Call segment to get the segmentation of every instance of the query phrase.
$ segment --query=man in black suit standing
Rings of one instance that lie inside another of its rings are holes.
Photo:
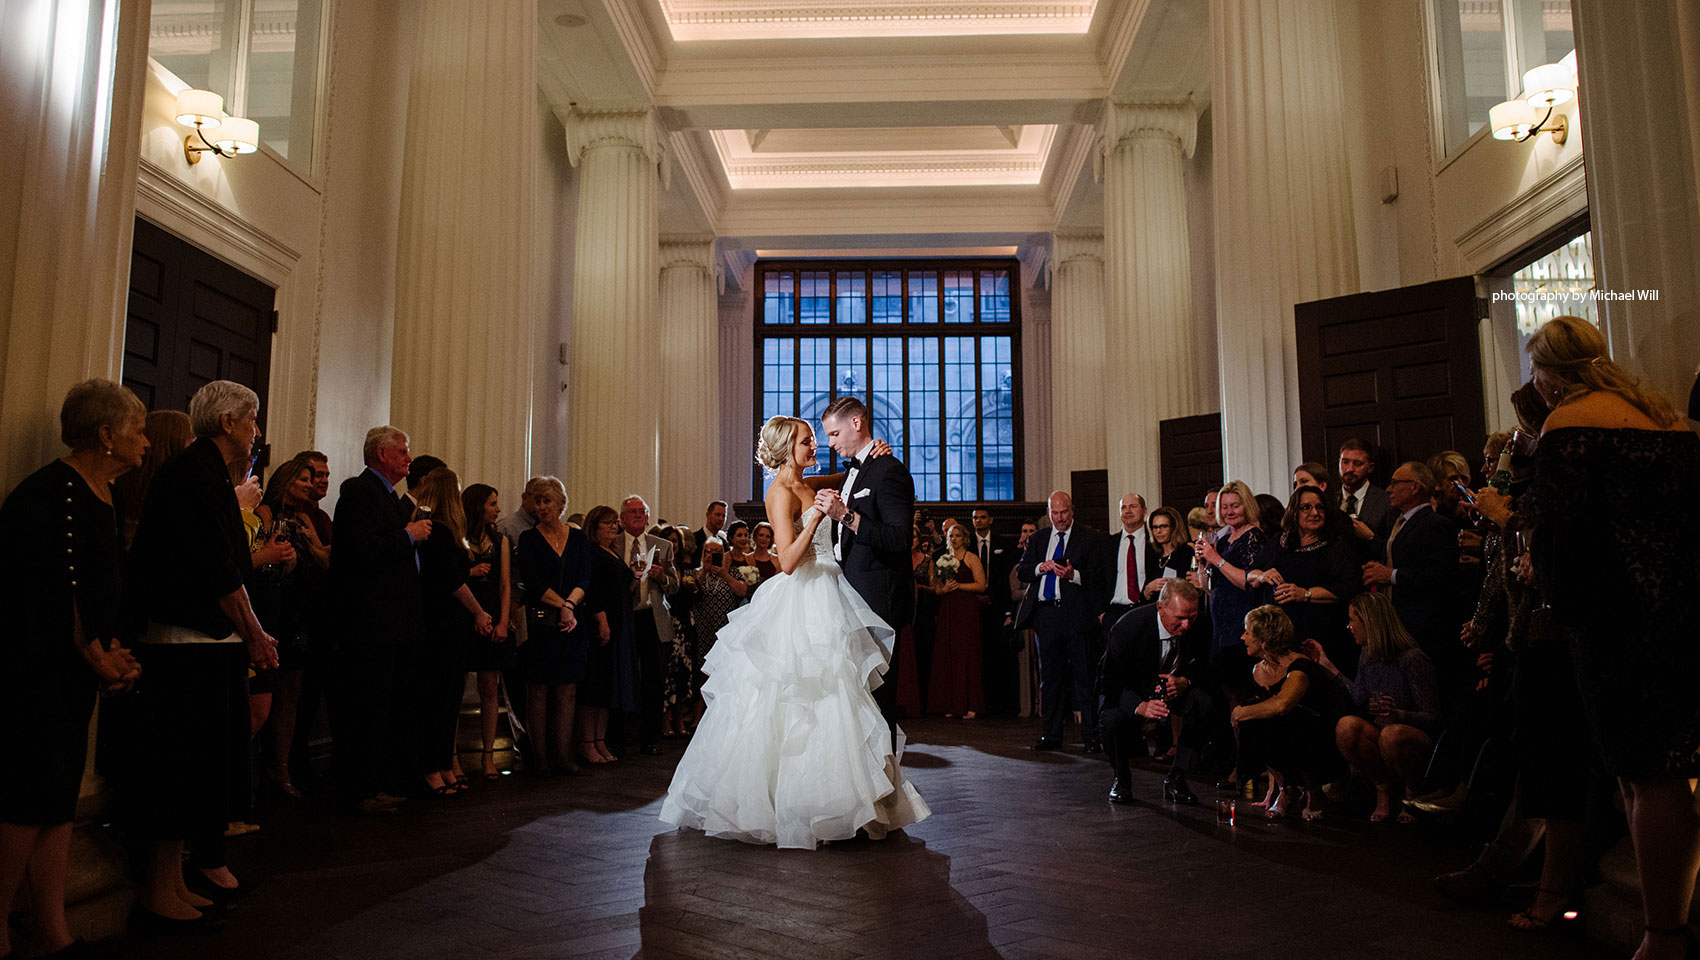
[[[1059,490],[1050,496],[1048,505],[1051,527],[1032,536],[1017,567],[1017,579],[1030,585],[1018,611],[1014,625],[1018,630],[1031,626],[1036,632],[1039,652],[1043,732],[1033,748],[1043,751],[1059,748],[1064,724],[1062,705],[1066,693],[1071,702],[1075,721],[1082,724],[1083,738],[1095,734],[1083,727],[1091,696],[1089,651],[1101,628],[1099,618],[1107,603],[1109,587],[1101,557],[1101,534],[1075,522],[1072,497]]]
[[[394,761],[406,753],[397,747],[395,697],[409,672],[423,628],[419,569],[415,546],[430,537],[431,520],[410,521],[413,505],[395,492],[395,484],[407,477],[411,461],[408,436],[391,425],[370,429],[364,443],[365,470],[342,483],[334,521],[337,537],[329,571],[330,588],[337,613],[337,694],[334,699],[335,757],[340,799],[345,808],[368,815],[394,812],[395,797],[384,791],[399,787],[404,778]]]
[[[1393,513],[1387,492],[1369,482],[1376,466],[1375,454],[1367,443],[1356,437],[1342,442],[1339,452],[1338,466],[1341,482],[1341,507],[1352,520],[1356,536],[1366,544],[1385,536],[1391,524]]]
[[[1140,719],[1171,722],[1176,743],[1175,761],[1164,783],[1164,797],[1167,802],[1187,804],[1198,803],[1185,777],[1201,758],[1209,740],[1213,702],[1207,691],[1212,628],[1200,610],[1201,592],[1186,580],[1174,579],[1166,582],[1155,603],[1140,606],[1123,615],[1111,626],[1099,671],[1105,745],[1115,777],[1108,799],[1116,803],[1131,803],[1129,759],[1145,752]]]
[[[1436,477],[1423,462],[1405,462],[1395,471],[1387,492],[1396,517],[1388,537],[1377,544],[1382,559],[1363,564],[1363,581],[1366,587],[1387,591],[1402,622],[1443,674],[1459,660],[1458,623],[1447,623],[1447,613],[1453,606],[1455,576],[1458,562],[1457,528],[1430,507]]]
[[[1088,659],[1093,668],[1092,689],[1099,688],[1096,672],[1104,651],[1108,632],[1121,617],[1136,606],[1146,603],[1145,586],[1161,576],[1161,556],[1150,541],[1145,525],[1147,507],[1143,495],[1128,492],[1119,502],[1120,532],[1105,545],[1112,551],[1105,559],[1105,572],[1110,575],[1110,592],[1107,609],[1101,618],[1102,633],[1089,652]],[[1095,701],[1088,708],[1087,752],[1097,752],[1101,739],[1098,734],[1098,705]]]
[[[996,715],[1015,715],[1018,704],[1018,682],[1016,652],[1007,640],[1004,622],[1009,606],[1009,573],[1018,556],[1011,538],[993,535],[993,519],[989,510],[983,507],[974,509],[971,516],[972,532],[968,548],[977,555],[987,576],[988,586],[981,605],[982,671],[985,700],[988,713]]]
[[[728,504],[722,500],[714,500],[707,506],[703,524],[692,535],[695,542],[695,556],[700,558],[703,545],[709,537],[718,537],[725,525],[728,512]]]
[[[913,618],[913,596],[910,547],[914,510],[914,481],[904,464],[894,456],[871,457],[874,446],[868,409],[855,396],[842,396],[830,403],[823,413],[822,425],[832,449],[844,460],[849,469],[842,490],[821,489],[814,505],[833,521],[834,553],[848,582],[889,626],[898,631]],[[872,694],[891,729],[895,749],[898,728],[895,714],[898,658],[894,644],[893,657],[881,684]]]

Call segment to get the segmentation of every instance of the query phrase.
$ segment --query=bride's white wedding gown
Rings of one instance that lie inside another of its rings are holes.
[[[766,580],[750,604],[733,610],[704,663],[706,712],[675,772],[660,817],[664,822],[703,830],[709,836],[812,850],[819,842],[851,838],[861,828],[874,838],[926,818],[931,810],[901,774],[902,733],[894,754],[891,732],[871,695],[890,664],[894,634],[845,579],[831,552],[830,522],[823,520],[796,571]]]

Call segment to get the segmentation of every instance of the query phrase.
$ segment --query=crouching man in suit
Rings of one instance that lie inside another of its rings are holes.
[[[1132,608],[1111,627],[1099,671],[1104,743],[1115,777],[1109,796],[1112,803],[1132,802],[1129,762],[1136,752],[1144,754],[1141,719],[1171,722],[1177,749],[1173,767],[1164,781],[1164,799],[1171,803],[1194,804],[1198,802],[1185,776],[1200,759],[1208,743],[1213,702],[1206,690],[1211,631],[1200,609],[1200,592],[1190,583],[1177,579],[1166,582],[1157,603]]]

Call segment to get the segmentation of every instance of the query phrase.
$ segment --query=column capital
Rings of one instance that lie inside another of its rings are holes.
[[[1047,266],[1053,283],[1057,273],[1064,267],[1084,261],[1094,261],[1102,265],[1104,258],[1104,239],[1101,233],[1071,233],[1054,233],[1052,253]]]
[[[1198,120],[1198,111],[1195,104],[1185,99],[1134,101],[1119,101],[1111,99],[1105,101],[1098,125],[1100,157],[1108,157],[1126,140],[1153,138],[1172,140],[1179,146],[1184,156],[1190,158],[1195,151]]]
[[[715,280],[718,292],[725,292],[725,279],[716,250],[717,242],[715,237],[667,237],[660,240],[658,257],[660,273],[664,275],[671,269],[694,269],[703,271]]]
[[[554,110],[563,126],[569,162],[578,167],[586,155],[596,149],[606,147],[622,147],[640,149],[648,161],[656,166],[663,188],[670,188],[670,166],[668,162],[666,136],[659,123],[654,110],[643,108],[624,110],[586,110],[571,106]]]

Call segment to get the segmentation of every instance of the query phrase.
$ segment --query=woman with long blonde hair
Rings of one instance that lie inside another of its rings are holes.
[[[1551,408],[1538,447],[1535,481],[1517,503],[1517,518],[1530,533],[1533,574],[1545,589],[1555,622],[1568,634],[1585,715],[1607,768],[1619,778],[1640,878],[1645,924],[1638,960],[1680,956],[1698,949],[1687,922],[1700,862],[1700,821],[1690,783],[1700,772],[1700,646],[1693,641],[1700,635],[1700,510],[1700,440],[1667,400],[1613,360],[1601,332],[1579,317],[1558,317],[1538,330],[1528,345],[1535,388]]]
[[[414,697],[417,738],[416,768],[430,791],[438,795],[458,794],[470,786],[460,770],[455,744],[463,685],[473,657],[473,637],[491,635],[495,621],[479,604],[467,583],[471,564],[465,539],[466,521],[458,476],[447,467],[440,467],[427,474],[417,490],[411,490],[421,515],[432,520],[430,537],[419,547],[420,575],[426,631],[418,663],[418,678]]]

